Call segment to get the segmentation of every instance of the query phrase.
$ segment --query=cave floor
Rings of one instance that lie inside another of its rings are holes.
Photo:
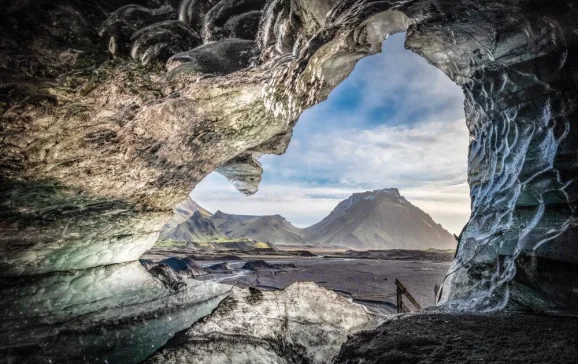
[[[578,317],[523,314],[478,315],[445,314],[412,314],[398,317],[383,324],[375,330],[362,332],[352,336],[344,345],[334,363],[392,364],[465,363],[578,363]]]

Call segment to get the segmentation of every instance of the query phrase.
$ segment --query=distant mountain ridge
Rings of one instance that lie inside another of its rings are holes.
[[[340,202],[330,214],[318,223],[303,229],[296,227],[280,215],[257,216],[228,214],[221,211],[211,214],[189,198],[175,207],[175,217],[166,225],[161,234],[161,239],[168,239],[190,243],[202,243],[225,238],[234,239],[247,239],[272,243],[278,245],[309,245],[323,247],[330,246],[359,249],[455,249],[456,243],[454,236],[433,220],[429,215],[410,203],[394,188],[352,194],[348,199]]]
[[[169,240],[186,243],[203,242],[213,240],[226,238],[226,235],[221,232],[214,224],[211,219],[213,215],[199,205],[189,197],[185,200],[175,206],[173,216],[163,228],[159,237],[159,241],[165,241]]]
[[[306,242],[300,235],[301,230],[293,225],[280,215],[258,216],[237,215],[229,214],[218,211],[213,215],[212,220],[217,228],[226,235],[232,238],[246,238],[278,244],[288,244],[292,245],[299,244],[305,244]]]

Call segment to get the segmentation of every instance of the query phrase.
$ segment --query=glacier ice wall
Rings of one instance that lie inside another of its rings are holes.
[[[578,16],[574,2],[558,0],[480,2],[476,1],[270,0],[182,0],[136,0],[132,5],[123,0],[64,0],[59,2],[6,0],[2,4],[0,39],[5,57],[0,57],[0,251],[3,327],[17,326],[1,332],[4,353],[19,359],[52,351],[47,343],[70,332],[79,342],[74,355],[105,350],[106,342],[86,341],[95,331],[85,331],[83,317],[93,317],[100,325],[127,333],[124,322],[102,314],[108,310],[133,310],[141,325],[153,324],[158,307],[177,294],[132,265],[153,243],[172,210],[205,175],[220,169],[242,193],[255,193],[262,172],[257,160],[263,153],[283,154],[298,116],[306,109],[324,100],[332,89],[346,77],[360,58],[379,51],[387,35],[407,30],[406,46],[439,68],[464,89],[466,118],[471,137],[468,176],[471,188],[472,216],[461,235],[456,258],[440,292],[440,305],[449,309],[485,311],[505,308],[556,311],[577,309],[576,182],[578,160],[576,123]],[[198,287],[210,304],[195,303],[201,313],[223,297],[222,288]],[[41,323],[53,320],[63,329],[49,331]],[[40,329],[24,342],[25,325]],[[123,350],[131,341],[120,341],[109,350]],[[151,288],[149,297],[136,289],[140,284]],[[66,332],[65,322],[83,322]],[[184,311],[193,306],[174,304]]]

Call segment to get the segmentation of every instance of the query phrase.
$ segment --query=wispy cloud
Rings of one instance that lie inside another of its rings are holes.
[[[463,115],[463,96],[460,89],[443,74],[417,55],[403,49],[403,35],[391,36],[384,46],[384,53],[362,60],[351,75],[330,96],[327,101],[305,112],[296,126],[293,139],[286,154],[282,156],[263,156],[262,161],[265,172],[259,193],[248,198],[241,195],[220,176],[211,175],[196,188],[191,196],[211,211],[221,210],[241,214],[281,214],[296,225],[305,226],[318,221],[329,213],[337,203],[354,192],[391,187],[396,187],[413,203],[428,213],[450,231],[458,233],[469,217],[469,196],[466,181],[468,134]]]
[[[381,126],[369,130],[347,129],[336,129],[321,133],[315,133],[291,145],[286,155],[280,157],[274,156],[266,156],[262,159],[267,178],[278,181],[297,180],[310,183],[339,184],[364,187],[381,186],[417,187],[427,184],[436,184],[451,185],[463,183],[466,179],[468,136],[464,120],[458,120],[425,122],[413,125]]]

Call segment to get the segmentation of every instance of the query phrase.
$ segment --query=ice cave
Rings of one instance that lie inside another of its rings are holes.
[[[411,0],[85,0],[1,0],[0,53],[0,363],[461,363],[469,361],[574,363],[578,354],[578,260],[577,225],[578,127],[573,125],[578,114],[578,5],[571,0],[435,1]],[[469,131],[468,178],[471,200],[471,218],[459,236],[458,251],[437,298],[437,305],[418,315],[384,320],[315,285],[302,282],[276,293],[235,289],[223,284],[172,277],[169,271],[148,272],[137,260],[153,245],[176,205],[206,176],[215,170],[227,177],[242,194],[255,193],[263,171],[256,159],[265,154],[284,154],[301,112],[323,101],[363,57],[378,53],[389,35],[406,31],[405,47],[426,59],[464,90],[466,124]],[[466,341],[455,344],[452,334]]]

